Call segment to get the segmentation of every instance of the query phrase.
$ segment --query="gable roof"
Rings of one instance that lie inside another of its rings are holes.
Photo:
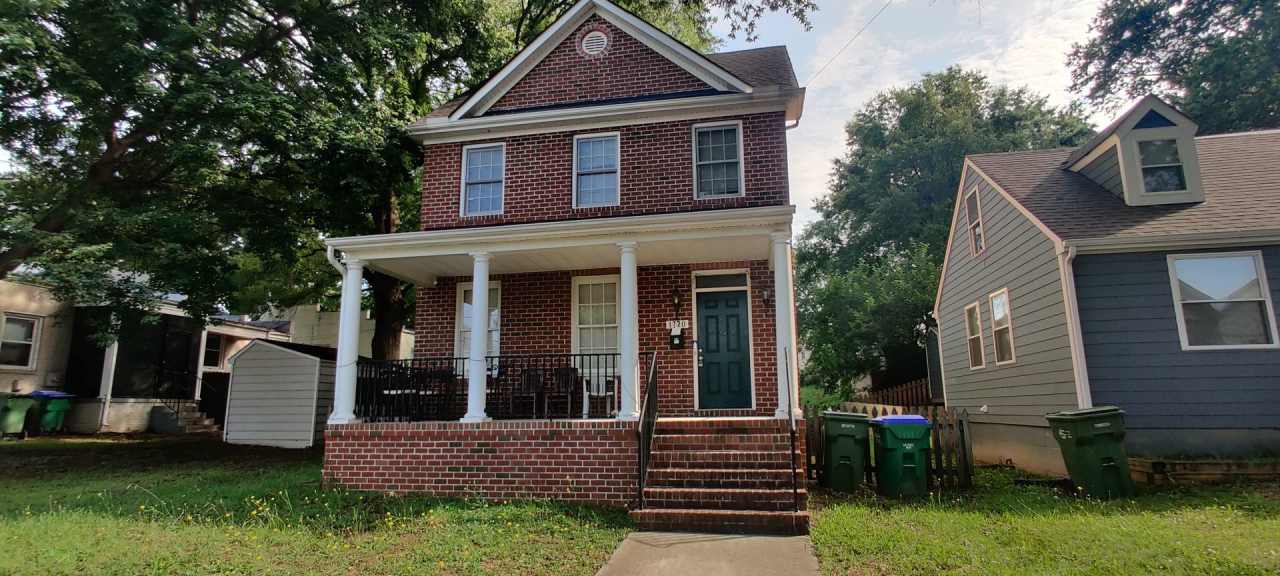
[[[1167,120],[1196,126],[1192,120],[1176,108],[1154,95],[1147,95],[1135,102],[1122,114],[1105,127],[1087,142],[1074,150],[1063,162],[1062,166],[1071,166],[1088,155],[1118,132],[1127,131],[1153,111],[1157,109],[1157,114],[1163,113],[1176,118]]]
[[[1205,200],[1199,203],[1146,206],[1129,206],[1121,199],[1084,176],[1063,167],[1074,154],[1071,148],[972,155],[966,159],[999,186],[1056,235],[1065,240],[1092,239],[1120,240],[1221,232],[1241,234],[1280,231],[1280,129],[1199,137],[1195,141],[1200,164]]]
[[[580,0],[544,31],[494,75],[450,111],[450,118],[457,119],[482,114],[592,15],[598,15],[715,89],[728,92],[751,92],[751,86],[706,57],[635,15],[606,0]]]

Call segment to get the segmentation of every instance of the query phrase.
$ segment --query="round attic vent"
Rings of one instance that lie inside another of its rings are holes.
[[[603,52],[607,48],[609,41],[608,36],[600,30],[594,30],[583,36],[581,42],[581,48],[584,54],[591,55],[597,55]]]

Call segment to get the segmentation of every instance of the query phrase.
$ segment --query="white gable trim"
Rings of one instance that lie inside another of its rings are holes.
[[[753,89],[749,85],[653,26],[606,0],[580,0],[489,80],[450,115],[452,121],[483,114],[592,15],[598,15],[717,90],[749,93]]]

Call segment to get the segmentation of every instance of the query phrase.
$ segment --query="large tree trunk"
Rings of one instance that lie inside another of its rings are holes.
[[[372,355],[375,360],[390,360],[399,358],[400,338],[404,328],[405,306],[403,283],[395,278],[375,272],[366,272],[366,278],[370,286],[373,304],[374,331],[371,348]]]

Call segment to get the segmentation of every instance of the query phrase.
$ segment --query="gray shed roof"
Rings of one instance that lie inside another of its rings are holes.
[[[971,155],[968,159],[1062,239],[1104,238],[1121,239],[1208,232],[1280,230],[1280,129],[1199,137],[1196,141],[1205,197],[1205,202],[1141,207],[1126,205],[1123,200],[1082,175],[1061,167],[1075,149],[1071,148]]]

